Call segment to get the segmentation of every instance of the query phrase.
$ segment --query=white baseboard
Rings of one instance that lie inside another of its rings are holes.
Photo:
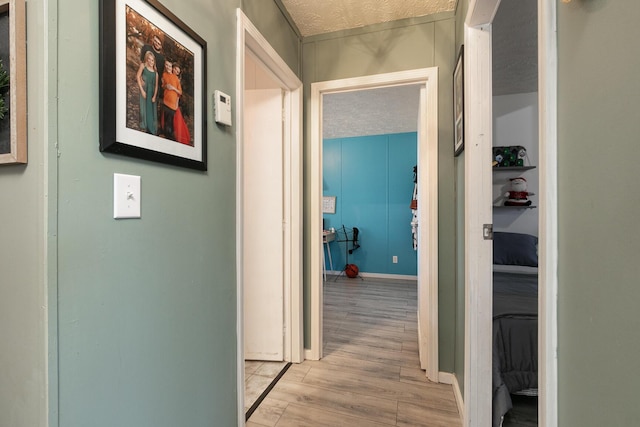
[[[312,351],[309,349],[304,349],[304,356],[305,360],[313,360],[312,357]]]
[[[409,280],[416,281],[418,278],[418,276],[412,275],[401,275],[393,274],[375,273],[359,272],[359,275],[364,278],[380,279],[403,280]],[[327,271],[327,275],[336,276],[334,275],[339,275],[343,272],[339,271]]]
[[[457,378],[453,373],[443,372],[439,372],[439,382],[446,384],[452,385],[455,398],[458,409],[461,419],[461,421],[464,416],[464,403],[462,395]]]
[[[448,384],[449,385],[453,385],[455,380],[455,375],[451,373],[447,372],[439,372],[438,377],[440,383]]]

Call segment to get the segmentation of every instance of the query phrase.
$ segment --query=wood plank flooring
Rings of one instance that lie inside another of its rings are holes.
[[[429,382],[419,366],[417,338],[417,290],[415,281],[385,281],[378,279],[339,279],[334,283],[331,278],[324,286],[324,358],[319,361],[305,361],[290,368],[247,422],[247,427],[366,427],[405,426],[449,427],[462,426],[451,386]]]
[[[267,388],[271,383],[287,364],[287,362],[259,361],[251,361],[245,360],[245,376],[244,411],[246,413]]]

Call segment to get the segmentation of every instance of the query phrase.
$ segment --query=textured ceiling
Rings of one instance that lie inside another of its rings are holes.
[[[401,86],[390,88],[385,88],[326,95],[323,100],[323,138],[334,138],[408,132],[416,131],[419,94],[418,86]],[[533,92],[537,91],[537,0],[502,0],[493,24],[493,55],[494,95],[501,95]],[[454,10],[457,0],[281,0],[303,36],[308,36],[323,33],[359,27],[372,24]]]
[[[536,92],[538,80],[537,76],[538,62],[537,54],[538,50],[537,39],[537,0],[502,0],[493,22],[492,31],[493,39],[493,50],[492,54],[493,66],[493,87],[494,95],[501,95],[521,93]]]
[[[323,138],[327,139],[360,136],[413,132],[417,131],[420,85],[408,85],[323,95]]]
[[[456,0],[281,0],[303,37],[341,30],[361,27],[373,24],[455,10]]]

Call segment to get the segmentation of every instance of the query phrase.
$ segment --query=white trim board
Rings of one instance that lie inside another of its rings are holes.
[[[465,82],[465,189],[465,358],[464,383],[465,401],[464,426],[490,426],[492,418],[492,274],[492,241],[483,239],[483,224],[492,224],[492,185],[490,163],[492,145],[491,40],[490,26],[475,28],[465,27]]]
[[[441,383],[452,385],[453,390],[456,401],[457,406],[460,417],[464,412],[464,402],[457,378],[453,373],[445,372],[439,372],[439,378]]]
[[[305,348],[304,353],[305,360],[313,360],[312,353],[310,349],[306,349]]]
[[[383,279],[394,280],[401,280],[414,281],[418,279],[418,276],[410,275],[384,274],[386,273],[376,273],[358,272],[359,275],[364,278],[378,279],[385,280]],[[336,275],[339,275],[343,272],[339,271],[331,270],[326,272],[328,276],[335,276],[333,277],[327,277],[327,281],[334,280]]]
[[[427,376],[432,381],[438,382],[438,176],[438,69],[434,67],[400,72],[313,83],[311,87],[311,137],[309,150],[310,166],[310,235],[309,249],[310,257],[311,339],[310,358],[316,360],[322,358],[322,329],[323,325],[322,312],[323,303],[322,292],[322,217],[321,212],[322,188],[322,98],[324,94],[365,89],[412,84],[421,85],[419,122],[418,131],[418,164],[423,167],[418,168],[420,186],[418,197],[423,208],[419,210],[419,219],[418,290],[418,311],[422,368],[426,370]]]
[[[492,243],[482,239],[482,225],[493,223],[489,215],[491,199],[491,169],[483,159],[489,158],[492,139],[492,115],[491,24],[500,0],[470,0],[465,23],[465,136],[465,223],[465,297],[466,303],[465,328],[465,393],[463,423],[465,427],[481,427],[491,424],[491,303],[492,299],[491,264],[486,255],[492,253]],[[540,235],[539,254],[539,397],[538,418],[541,426],[556,427],[558,422],[557,349],[557,266],[558,262],[557,175],[557,61],[556,2],[538,0],[539,147],[540,189],[539,231]]]
[[[280,83],[284,93],[284,166],[286,178],[284,184],[284,240],[285,262],[284,271],[285,313],[285,360],[298,364],[304,359],[302,267],[302,208],[302,83],[240,9],[237,9],[236,90],[236,118],[235,122],[237,163],[236,168],[236,239],[238,243],[236,251],[237,263],[237,364],[238,426],[245,426],[244,397],[243,267],[242,249],[243,227],[243,196],[242,192],[243,174],[243,117],[245,62],[245,54],[249,52],[272,73],[274,79]]]
[[[558,427],[558,366],[557,351],[558,347],[557,318],[558,278],[558,223],[557,126],[557,33],[556,20],[557,3],[552,1],[538,0],[538,44],[539,116],[539,159],[540,163],[539,174],[539,188],[541,205],[539,211],[539,271],[539,364],[538,380],[540,388],[538,418],[541,426],[550,427]]]

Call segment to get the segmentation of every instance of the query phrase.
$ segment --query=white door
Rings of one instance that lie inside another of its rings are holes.
[[[246,360],[259,360],[282,361],[284,348],[283,333],[284,318],[283,233],[283,156],[282,89],[246,90],[244,110],[243,216],[244,228],[243,238],[244,280],[244,351]]]

